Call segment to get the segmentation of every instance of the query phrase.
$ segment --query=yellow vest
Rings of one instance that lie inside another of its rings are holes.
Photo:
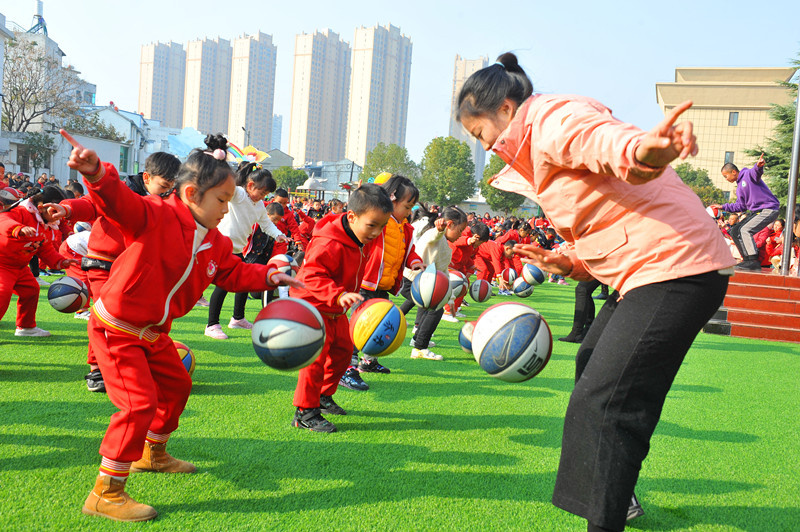
[[[383,290],[390,290],[394,287],[397,277],[402,270],[406,251],[405,235],[402,224],[400,224],[391,216],[384,232],[383,265],[383,269],[380,280],[378,284],[378,289]]]

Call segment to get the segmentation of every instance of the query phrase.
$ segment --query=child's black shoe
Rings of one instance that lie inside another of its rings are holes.
[[[292,426],[318,432],[330,433],[338,431],[337,430],[336,426],[322,417],[320,408],[313,408],[304,410],[297,408],[292,424]]]
[[[321,412],[325,414],[342,415],[347,415],[347,412],[341,407],[333,400],[332,396],[324,395],[320,395],[320,408]]]
[[[86,384],[89,391],[101,393],[105,393],[106,391],[103,377],[99,369],[94,369],[83,378],[86,380]]]

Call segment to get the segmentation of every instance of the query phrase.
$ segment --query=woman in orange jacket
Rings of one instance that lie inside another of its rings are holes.
[[[596,317],[577,353],[575,386],[566,413],[561,458],[553,499],[554,505],[588,519],[588,530],[623,530],[631,507],[638,514],[642,508],[632,505],[633,490],[669,388],[696,335],[721,304],[735,263],[713,220],[705,213],[703,204],[668,165],[673,160],[696,154],[697,148],[691,122],[674,123],[692,102],[686,102],[669,111],[664,121],[648,133],[617,120],[605,106],[586,97],[532,94],[532,85],[513,54],[506,53],[492,65],[473,74],[464,84],[458,99],[458,120],[487,150],[492,149],[509,165],[491,181],[494,187],[526,195],[540,205],[566,244],[557,252],[520,244],[514,249],[548,272],[581,280],[596,279],[617,289]]]

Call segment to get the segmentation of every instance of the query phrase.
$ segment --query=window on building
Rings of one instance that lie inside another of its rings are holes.
[[[724,162],[725,164],[729,163],[733,163],[734,157],[734,152],[730,151],[726,151],[725,154],[724,158]]]
[[[129,156],[130,148],[127,146],[120,146],[120,158],[119,167],[120,173],[128,173]]]
[[[738,124],[739,113],[737,112],[731,112],[730,111],[729,116],[728,126],[737,126]]]
[[[31,172],[30,161],[30,157],[29,148],[24,145],[19,145],[17,148],[17,158],[16,163],[20,168],[20,172],[28,174]]]

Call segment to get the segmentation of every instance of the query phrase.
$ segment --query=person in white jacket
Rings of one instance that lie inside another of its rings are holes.
[[[458,207],[451,206],[444,209],[439,217],[432,213],[414,223],[416,241],[415,248],[425,264],[434,264],[437,270],[448,274],[448,267],[451,261],[452,251],[448,243],[456,241],[467,226],[467,214]],[[441,356],[432,352],[429,348],[433,346],[431,338],[442,317],[444,309],[434,310],[418,308],[415,323],[414,335],[411,341],[411,358],[419,358],[433,360],[443,360]],[[400,293],[408,300],[401,305],[401,311],[406,315],[414,305],[411,297],[411,287],[413,279],[422,271],[414,271],[407,268],[404,271],[404,278]]]
[[[249,162],[240,164],[236,180],[236,188],[234,196],[229,204],[229,210],[218,226],[218,230],[224,235],[229,237],[233,245],[233,253],[243,259],[243,251],[257,223],[264,233],[278,241],[287,241],[286,237],[275,225],[268,216],[264,202],[266,195],[276,190],[276,184],[270,172],[257,163]],[[217,286],[213,291],[209,304],[209,315],[205,335],[215,339],[228,339],[227,335],[222,329],[220,323],[220,312],[227,293],[224,289]],[[233,315],[229,321],[228,329],[251,329],[253,324],[245,318],[245,307],[248,294],[244,292],[235,294]]]

